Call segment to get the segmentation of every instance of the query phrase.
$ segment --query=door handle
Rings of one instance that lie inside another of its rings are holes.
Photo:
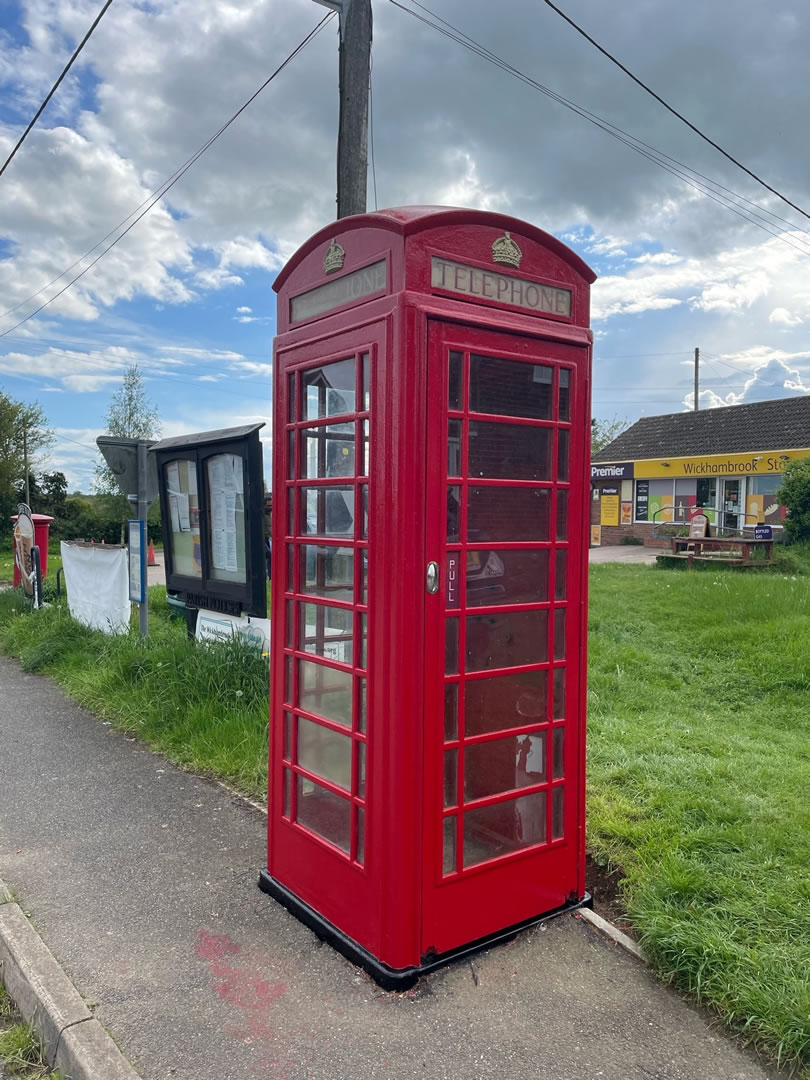
[[[426,577],[426,590],[428,594],[434,594],[438,592],[439,584],[439,568],[437,562],[432,561],[427,564]]]

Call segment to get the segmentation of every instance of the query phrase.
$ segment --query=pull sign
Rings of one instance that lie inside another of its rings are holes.
[[[427,566],[426,575],[426,590],[428,594],[434,594],[438,591],[439,583],[439,570],[437,562],[429,562]]]
[[[459,598],[459,576],[460,556],[460,552],[448,552],[446,558],[446,578],[447,608],[458,608],[460,603]]]

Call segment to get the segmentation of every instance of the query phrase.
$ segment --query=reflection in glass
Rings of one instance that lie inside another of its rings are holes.
[[[544,723],[546,719],[548,673],[545,669],[477,679],[467,679],[465,685],[465,731],[468,736],[484,734],[532,724]]]
[[[564,727],[556,727],[553,732],[553,766],[552,779],[561,779],[564,775],[564,745],[565,731]]]
[[[350,673],[305,660],[298,660],[298,706],[302,709],[351,728],[352,708],[351,682],[352,678]]]
[[[218,454],[206,459],[205,470],[208,498],[208,538],[211,555],[211,576],[214,580],[244,584],[247,580],[246,561],[246,533],[244,463],[242,456],[233,454]]]
[[[452,485],[448,487],[447,498],[447,542],[451,543],[460,541],[460,510],[461,488],[457,485]]]
[[[470,410],[475,412],[538,419],[552,419],[552,387],[553,367],[474,354],[470,357]]]
[[[456,805],[458,800],[457,790],[458,792],[458,754],[457,750],[445,751],[444,758],[444,807],[448,808]]]
[[[363,389],[363,401],[362,405],[364,411],[370,411],[370,392],[371,370],[371,362],[369,353],[365,353],[361,355],[362,367]]]
[[[548,598],[548,576],[549,554],[546,549],[520,550],[468,550],[466,569],[466,598],[468,607],[520,603],[545,602]]]
[[[197,481],[197,461],[181,458],[164,464],[164,478],[170,515],[170,529],[171,563],[174,573],[188,577],[200,579],[202,575],[200,536],[200,516]]]
[[[455,740],[458,736],[458,683],[445,683],[445,712],[444,710],[445,721],[444,728],[446,741]]]
[[[367,669],[368,665],[367,648],[367,616],[364,612],[359,615],[360,639],[360,661],[359,666],[363,669]]]
[[[351,752],[352,742],[350,738],[305,718],[298,717],[297,763],[303,768],[347,790],[351,789]]]
[[[359,549],[361,562],[361,578],[360,603],[364,605],[368,604],[368,550],[365,548]]]
[[[537,844],[544,842],[546,837],[546,792],[542,791],[504,802],[467,811],[464,816],[464,867],[469,866]]]
[[[298,774],[297,779],[297,823],[327,840],[348,854],[350,847],[351,804],[345,799]]]
[[[557,479],[561,482],[568,482],[570,477],[569,455],[570,439],[570,431],[567,429],[558,429],[558,450]]]
[[[545,747],[546,734],[540,733],[506,737],[465,746],[464,759],[464,796],[467,801],[486,797],[519,788],[546,782]]]
[[[368,485],[361,485],[360,489],[361,511],[361,528],[360,537],[367,540],[368,534]]]
[[[293,680],[292,657],[288,656],[285,656],[285,678],[284,701],[288,703],[292,703],[293,699],[292,684]]]
[[[563,600],[567,598],[567,584],[566,580],[567,568],[567,548],[560,548],[556,550],[555,583],[555,600]]]
[[[292,733],[292,726],[293,718],[291,713],[285,712],[283,720],[283,758],[289,762],[291,759]]]
[[[300,650],[329,659],[348,664],[353,663],[352,621],[353,615],[352,610],[317,604],[299,604],[299,646]]]
[[[365,743],[360,742],[356,742],[357,764],[357,787],[355,794],[361,798],[365,798],[366,792],[366,748]]]
[[[461,475],[461,443],[462,421],[450,419],[448,423],[448,477],[455,477]]]
[[[295,591],[294,556],[295,547],[292,543],[287,546],[287,578],[286,589],[289,593]]]
[[[351,423],[343,423],[313,428],[301,429],[301,476],[307,479],[353,477],[355,464],[355,425]]]
[[[445,620],[446,632],[445,661],[445,670],[446,674],[458,674],[459,624],[459,618],[449,618]]]
[[[345,360],[335,362],[302,373],[303,420],[318,419],[355,412],[355,361],[353,357]]]
[[[289,769],[283,769],[283,816],[289,818],[291,813],[291,773]]]
[[[300,535],[337,536],[353,537],[354,533],[354,488],[349,486],[333,487],[301,487],[301,514]]]
[[[286,635],[285,644],[287,648],[292,648],[294,639],[294,605],[292,600],[286,600]]]
[[[554,840],[562,838],[564,834],[564,788],[560,786],[553,789],[552,798],[552,839]]]
[[[370,445],[369,428],[369,422],[367,419],[362,421],[362,432],[363,444],[361,450],[361,468],[360,475],[368,476],[369,470],[369,449]]]
[[[367,704],[366,681],[363,677],[358,679],[358,699],[357,730],[361,733],[365,733],[367,726]]]
[[[456,852],[457,818],[453,816],[444,819],[443,828],[443,875],[455,873],[457,865]]]
[[[545,662],[548,658],[548,610],[498,612],[487,615],[468,616],[466,620],[466,671],[472,671],[511,667]]]
[[[566,608],[556,608],[554,614],[554,660],[560,660],[565,659],[566,653]]]
[[[294,536],[296,531],[295,526],[295,488],[288,488],[288,510],[287,533],[288,536]]]
[[[301,578],[301,592],[349,602],[353,602],[353,574],[354,554],[351,548],[309,544],[299,545],[299,563]]]
[[[550,490],[546,488],[488,486],[469,487],[469,497],[467,539],[471,542],[496,542],[545,541],[549,539],[549,508]]]
[[[566,667],[554,668],[553,679],[553,719],[563,719],[565,716],[565,697]]]
[[[544,481],[551,480],[551,461],[553,429],[514,424],[477,421],[469,423],[469,477],[484,477]]]
[[[462,366],[463,356],[461,352],[454,351],[450,351],[449,356],[449,382],[448,405],[449,409],[454,410],[460,410],[462,407]]]
[[[355,860],[359,865],[364,865],[365,839],[365,812],[362,807],[358,807],[356,811],[356,851]]]
[[[288,434],[288,452],[287,475],[287,479],[295,479],[296,475],[295,441],[296,435],[295,431],[291,430]]]
[[[295,422],[296,418],[295,397],[295,373],[290,373],[288,376],[288,422]]]
[[[568,537],[568,491],[560,488],[557,492],[557,513],[556,536],[557,540],[566,540]]]
[[[559,412],[558,417],[560,421],[569,422],[571,418],[570,401],[570,373],[568,369],[559,368]]]

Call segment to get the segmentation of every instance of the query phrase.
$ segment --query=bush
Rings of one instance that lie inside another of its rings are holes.
[[[619,545],[628,546],[643,546],[643,540],[635,536],[628,535],[622,537],[619,541]]]
[[[782,483],[775,495],[775,500],[787,508],[787,517],[785,523],[785,532],[788,542],[810,541],[810,457],[798,460],[791,461],[786,465],[783,475]]]

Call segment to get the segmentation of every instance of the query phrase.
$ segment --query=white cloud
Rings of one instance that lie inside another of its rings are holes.
[[[262,363],[250,361],[240,361],[231,365],[231,369],[243,372],[247,375],[257,375],[268,376],[272,375],[273,368],[272,363]]]
[[[248,306],[240,306],[236,308],[237,313],[242,314],[252,314],[252,308]]]
[[[801,325],[803,321],[801,317],[791,314],[785,307],[776,307],[771,312],[769,318],[769,323],[791,327]]]

